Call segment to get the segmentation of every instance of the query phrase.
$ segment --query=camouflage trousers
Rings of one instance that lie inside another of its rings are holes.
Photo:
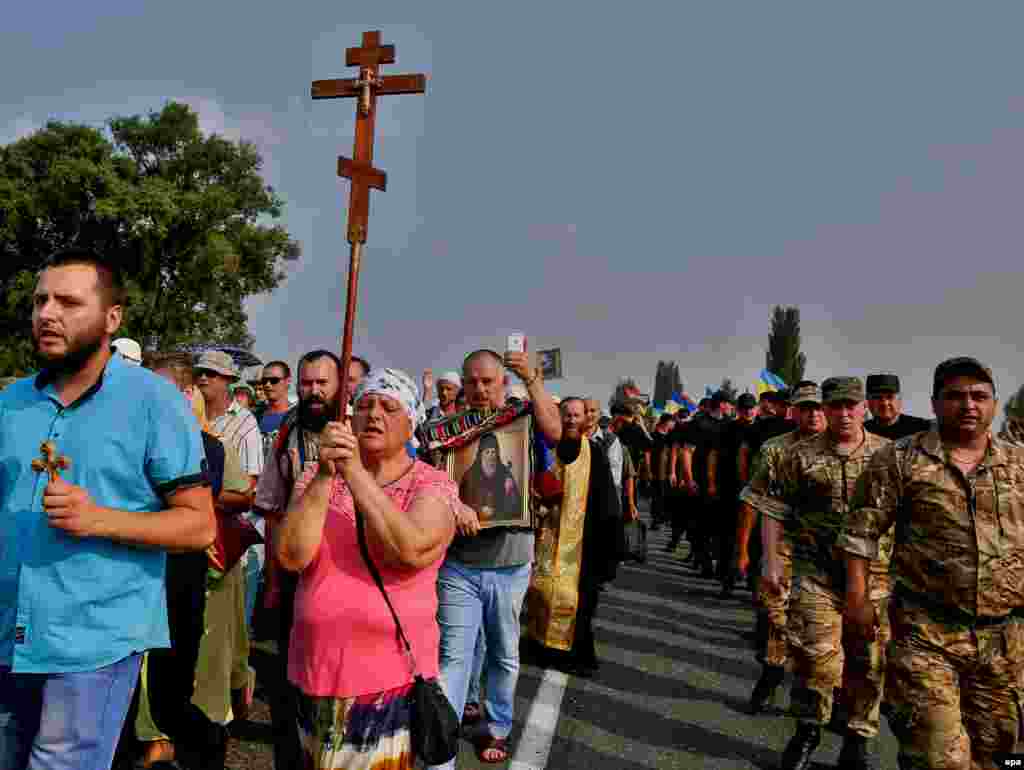
[[[780,584],[781,590],[779,594],[773,594],[760,589],[758,596],[759,602],[758,612],[765,616],[766,636],[762,663],[769,666],[784,667],[789,657],[789,638],[787,628],[787,618],[790,604],[792,576],[792,557],[790,548],[780,548],[778,556],[783,569]]]
[[[813,578],[795,577],[793,583],[787,630],[795,679],[791,693],[790,713],[800,720],[824,726],[829,723],[832,714],[834,690],[845,683],[849,714],[848,728],[850,732],[868,737],[877,736],[880,719],[880,707],[884,691],[886,658],[885,649],[890,637],[887,609],[888,598],[886,594],[871,596],[880,625],[878,639],[866,645],[855,645],[859,650],[847,652],[843,644],[843,621],[844,601],[835,591]]]
[[[981,770],[995,767],[993,753],[1012,752],[1021,732],[1024,699],[1024,622],[1017,620],[972,630],[935,622],[925,611],[893,603],[891,610],[893,640],[889,649],[886,695],[891,706],[890,725],[899,742],[899,767],[903,770],[945,769],[954,770]]]

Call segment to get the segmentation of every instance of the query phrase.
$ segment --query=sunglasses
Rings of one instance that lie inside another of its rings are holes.
[[[211,370],[204,369],[200,369],[195,371],[195,376],[197,379],[206,377],[207,378],[214,378],[218,376],[218,373]]]
[[[283,377],[263,377],[259,382],[264,385],[276,385],[284,379]]]

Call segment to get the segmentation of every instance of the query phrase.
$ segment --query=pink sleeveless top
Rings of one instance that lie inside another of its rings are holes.
[[[320,547],[311,564],[300,574],[295,601],[295,614],[289,649],[288,677],[306,695],[345,697],[377,693],[412,682],[412,673],[390,613],[361,556],[357,536],[353,499],[345,482],[339,476],[333,484]],[[442,559],[427,567],[414,571],[388,567],[370,542],[368,548],[412,647],[419,673],[427,678],[438,677],[439,655],[436,579]],[[453,506],[458,497],[458,490],[446,474],[416,460],[413,469],[384,491],[403,512],[423,497],[436,497]],[[312,467],[299,482],[304,490],[317,470]]]

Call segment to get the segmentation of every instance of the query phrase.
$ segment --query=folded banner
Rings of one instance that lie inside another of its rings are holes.
[[[530,402],[515,401],[498,410],[470,410],[426,424],[421,428],[422,442],[427,450],[431,451],[460,448],[473,442],[482,434],[507,425],[530,411]]]

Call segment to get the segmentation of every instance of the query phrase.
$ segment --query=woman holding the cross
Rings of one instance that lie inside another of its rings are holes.
[[[289,679],[300,689],[299,728],[309,768],[325,769],[384,767],[400,770],[413,767],[409,728],[412,672],[389,610],[361,553],[359,527],[363,528],[367,554],[377,568],[412,649],[417,673],[428,679],[438,677],[439,644],[436,581],[440,563],[454,534],[454,506],[459,505],[457,489],[446,474],[409,457],[405,448],[421,413],[417,386],[403,371],[385,369],[372,371],[357,388],[352,423],[329,423],[322,434],[318,464],[299,481],[305,490],[287,510],[275,540],[275,552],[283,567],[299,573],[294,624],[289,652]]]

